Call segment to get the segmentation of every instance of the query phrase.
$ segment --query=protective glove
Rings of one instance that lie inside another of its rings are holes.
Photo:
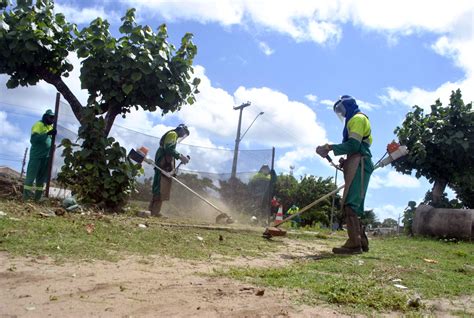
[[[181,154],[179,159],[183,164],[187,164],[189,162],[190,158],[189,156],[184,156],[186,155]]]
[[[57,130],[53,128],[53,129],[47,132],[47,135],[55,136],[57,134]]]
[[[329,144],[324,144],[326,145],[318,146],[316,149],[316,153],[322,157],[322,158],[326,158],[329,153],[331,150],[331,148]]]
[[[344,164],[346,160],[344,158],[340,158],[339,161],[339,166],[342,170],[344,168]]]

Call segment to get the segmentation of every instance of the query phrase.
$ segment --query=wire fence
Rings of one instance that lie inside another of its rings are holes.
[[[250,150],[238,150],[237,182],[230,182],[234,151],[221,147],[206,147],[182,143],[177,146],[178,151],[191,157],[189,164],[180,167],[178,177],[186,184],[202,195],[206,197],[222,209],[235,211],[247,215],[256,215],[265,218],[269,211],[268,207],[270,202],[271,188],[270,182],[258,182],[253,179],[263,165],[271,167],[273,158],[272,149]],[[69,105],[61,102],[59,107],[55,154],[52,169],[52,180],[56,178],[63,164],[61,141],[66,138],[74,142],[78,142],[77,130],[79,125]],[[164,206],[164,211],[175,215],[186,216],[213,214],[207,206],[177,183],[173,183],[170,202]],[[109,135],[115,138],[122,146],[128,150],[142,146],[147,147],[152,158],[159,147],[160,136],[152,136],[149,131],[140,132],[118,125],[114,125]],[[147,202],[151,199],[151,186],[154,174],[154,170],[150,165],[144,164],[144,174],[139,177],[138,192],[132,195],[131,200],[146,209]],[[8,116],[20,121],[27,116],[29,123],[37,120],[42,116],[28,113],[29,108],[19,105],[10,104],[5,108],[0,101],[0,112],[5,112]],[[9,166],[19,170],[24,156],[18,151],[14,154],[1,151],[0,156],[0,165]],[[29,134],[29,128],[24,128],[27,132],[23,132],[24,138],[23,144],[28,146]]]

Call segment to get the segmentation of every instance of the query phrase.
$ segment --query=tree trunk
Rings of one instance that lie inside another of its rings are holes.
[[[48,83],[53,85],[61,94],[70,105],[73,112],[75,116],[82,126],[82,109],[83,107],[79,101],[66,84],[62,80],[61,76],[54,74],[45,69],[38,69],[37,71],[41,78]]]
[[[441,179],[436,179],[432,190],[432,197],[434,206],[437,207],[437,206],[441,201],[441,199],[444,193],[445,187],[446,189],[447,182],[446,180],[439,178]]]

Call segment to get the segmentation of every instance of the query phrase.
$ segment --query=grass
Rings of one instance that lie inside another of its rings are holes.
[[[340,306],[339,311],[370,314],[388,311],[396,311],[408,316],[418,316],[429,312],[429,308],[423,308],[423,300],[454,297],[464,295],[472,295],[474,290],[474,247],[472,243],[401,237],[371,239],[371,252],[350,257],[336,256],[330,253],[320,253],[312,257],[297,257],[288,266],[260,267],[229,267],[216,271],[213,275],[233,278],[254,284],[282,288],[292,291],[293,299],[306,304],[330,303]],[[193,260],[206,260],[217,257],[232,258],[238,256],[264,256],[285,246],[279,237],[272,241],[263,240],[258,232],[234,232],[158,225],[158,220],[133,217],[133,210],[124,215],[101,215],[94,213],[88,215],[68,214],[56,217],[41,217],[38,212],[55,207],[19,203],[12,200],[0,199],[0,210],[7,213],[7,217],[0,217],[0,250],[21,256],[49,256],[59,261],[100,259],[114,261],[132,254],[143,257],[139,262],[148,263],[147,255],[164,255]],[[342,232],[334,234],[319,228],[312,232],[307,229],[299,229],[288,234],[289,240],[312,242],[327,249],[341,244],[346,236]],[[452,313],[464,316],[473,314],[454,308]],[[421,296],[422,304],[408,301]],[[407,289],[396,288],[395,284],[405,285]],[[140,228],[138,224],[147,224],[148,228]]]
[[[125,215],[121,216],[85,215],[69,214],[59,217],[41,217],[38,212],[47,208],[34,205],[23,205],[12,201],[0,200],[0,210],[7,213],[8,217],[0,218],[0,250],[16,255],[24,256],[31,255],[43,255],[50,256],[58,260],[71,259],[98,259],[115,261],[128,254],[147,255],[156,254],[188,259],[207,259],[214,255],[231,257],[240,256],[260,256],[277,249],[277,244],[263,240],[257,233],[231,232],[220,230],[211,231],[204,229],[172,227],[167,227],[159,225],[157,220],[133,217]],[[148,228],[140,228],[138,224],[147,224]],[[87,228],[93,228],[89,234]]]
[[[408,301],[418,296],[423,300],[473,294],[474,284],[472,268],[474,264],[474,246],[470,243],[444,242],[419,238],[395,237],[393,238],[371,240],[371,252],[355,256],[337,256],[330,254],[322,254],[314,259],[301,259],[290,266],[260,269],[234,267],[228,270],[215,271],[217,276],[225,276],[255,284],[291,289],[299,292],[299,301],[310,305],[322,302],[348,306],[345,308],[364,313],[387,311],[398,311],[409,313],[419,309],[419,303]],[[409,288],[404,290],[394,286],[396,283]]]

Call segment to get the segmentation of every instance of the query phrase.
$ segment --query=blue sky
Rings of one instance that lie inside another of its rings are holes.
[[[136,6],[138,22],[155,28],[167,22],[171,43],[178,44],[185,32],[192,32],[199,51],[195,61],[197,75],[203,80],[196,104],[182,109],[180,113],[168,116],[137,112],[118,124],[159,137],[168,128],[180,122],[188,124],[193,132],[186,143],[203,146],[233,148],[238,115],[231,107],[248,100],[253,104],[244,111],[243,126],[244,130],[259,112],[263,111],[242,142],[241,149],[256,149],[276,147],[276,167],[278,173],[287,173],[290,165],[294,165],[296,175],[334,176],[334,169],[314,154],[314,147],[326,142],[340,142],[343,127],[332,111],[331,106],[340,95],[347,94],[354,96],[371,120],[374,138],[372,150],[375,162],[384,154],[387,143],[396,138],[393,131],[414,103],[426,108],[438,98],[446,102],[451,90],[461,88],[466,101],[473,100],[474,72],[473,1],[459,1],[455,6],[447,1],[430,2],[420,1],[293,1],[242,0],[134,1],[123,0],[118,3],[109,1],[57,1],[57,11],[65,13],[68,20],[82,25],[98,16],[110,20],[113,34],[117,35],[120,18],[128,7]],[[0,165],[17,164],[5,159],[20,157],[28,143],[28,130],[38,115],[54,102],[54,89],[43,82],[37,87],[6,90],[6,76],[0,75],[0,117],[4,122],[0,135]],[[419,201],[430,187],[426,180],[399,174],[389,167],[374,173],[366,201],[366,208],[374,208],[380,220],[388,217],[397,218],[409,200]],[[84,102],[87,95],[80,88],[77,77],[80,61],[70,56],[77,69],[68,83]]]

